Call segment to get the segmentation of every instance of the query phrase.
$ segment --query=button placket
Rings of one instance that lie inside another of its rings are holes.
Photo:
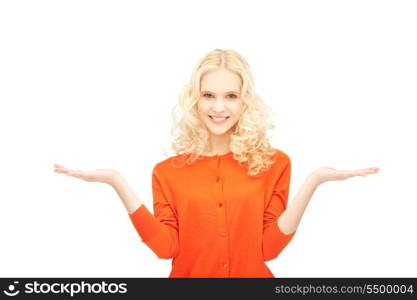
[[[219,238],[223,239],[224,251],[224,259],[222,263],[223,268],[226,274],[226,278],[230,276],[229,257],[229,243],[227,231],[227,218],[226,213],[225,206],[223,206],[224,201],[223,194],[223,179],[222,177],[220,157],[216,155],[216,192],[218,204],[218,208],[225,208],[223,209],[219,209],[219,216],[220,220],[219,225]]]

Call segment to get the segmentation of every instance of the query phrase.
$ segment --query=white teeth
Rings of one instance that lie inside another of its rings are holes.
[[[211,117],[213,120],[220,121],[227,119],[227,117],[218,117],[208,116]]]

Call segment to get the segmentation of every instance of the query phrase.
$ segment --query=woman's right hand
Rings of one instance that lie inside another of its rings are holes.
[[[106,183],[112,185],[115,179],[118,175],[117,171],[113,169],[98,169],[90,171],[73,170],[58,164],[54,164],[55,168],[54,172],[61,173],[81,179],[88,182],[99,182]]]

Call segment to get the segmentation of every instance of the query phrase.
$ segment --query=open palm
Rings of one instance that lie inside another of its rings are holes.
[[[74,170],[70,169],[58,164],[54,164],[55,168],[55,172],[60,173],[66,174],[67,176],[71,176],[82,179],[82,180],[90,182],[100,182],[110,184],[114,178],[114,176],[118,173],[113,169],[98,169],[90,171]]]
[[[378,172],[379,168],[378,167],[374,167],[354,170],[337,170],[333,168],[327,167],[322,167],[316,170],[315,169],[314,174],[321,184],[322,183],[328,181],[340,180],[344,180],[355,176],[363,176],[363,177],[369,174],[374,174]]]

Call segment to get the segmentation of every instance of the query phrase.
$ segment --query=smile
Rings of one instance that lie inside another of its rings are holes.
[[[228,118],[231,118],[229,117],[214,117],[209,115],[209,116],[213,123],[217,124],[221,124],[225,123]]]

